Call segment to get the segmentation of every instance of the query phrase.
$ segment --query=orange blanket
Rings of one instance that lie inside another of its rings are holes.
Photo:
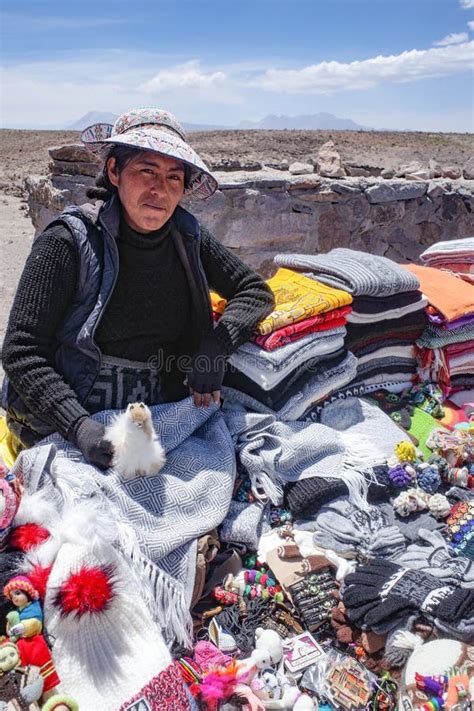
[[[420,280],[420,289],[428,299],[431,305],[449,322],[474,312],[474,286],[450,273],[434,268],[410,264],[402,266],[415,275]]]

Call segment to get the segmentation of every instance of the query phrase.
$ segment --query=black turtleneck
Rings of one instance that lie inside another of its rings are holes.
[[[188,354],[192,351],[189,328],[191,309],[189,287],[185,272],[170,233],[170,222],[157,231],[145,235],[135,231],[122,220],[117,244],[119,255],[119,272],[112,294],[96,330],[95,339],[103,353],[112,356],[145,362],[151,359],[157,359],[161,350],[165,357],[170,354]]]

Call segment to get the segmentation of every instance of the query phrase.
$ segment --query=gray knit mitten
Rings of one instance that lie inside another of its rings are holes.
[[[78,422],[71,436],[71,440],[81,451],[87,461],[92,464],[104,470],[110,467],[112,463],[113,450],[111,442],[105,439],[105,426],[91,418],[85,417]]]

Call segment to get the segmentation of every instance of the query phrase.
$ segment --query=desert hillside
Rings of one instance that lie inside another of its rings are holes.
[[[191,144],[211,166],[225,159],[244,162],[277,163],[284,160],[293,161],[306,161],[310,158],[315,158],[321,145],[329,140],[333,140],[344,162],[364,166],[384,167],[397,169],[401,164],[416,161],[426,164],[432,158],[444,166],[454,166],[461,168],[473,151],[471,134],[455,134],[408,132],[302,131],[233,130],[229,131],[199,132],[190,133],[188,137]],[[23,179],[30,174],[47,175],[49,159],[47,147],[79,142],[80,132],[68,131],[34,131],[3,129],[0,133],[0,192],[18,196],[24,196]]]

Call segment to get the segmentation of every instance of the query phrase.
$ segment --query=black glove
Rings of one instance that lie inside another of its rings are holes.
[[[113,450],[112,444],[104,438],[105,428],[101,423],[97,422],[91,418],[85,417],[78,422],[73,432],[71,439],[81,451],[87,461],[102,469],[106,469],[110,467],[112,462]]]
[[[187,376],[187,382],[191,390],[195,393],[203,395],[217,393],[220,391],[224,375],[227,356],[224,346],[213,333],[209,333],[203,340],[197,352],[193,357],[191,362],[190,371]]]

